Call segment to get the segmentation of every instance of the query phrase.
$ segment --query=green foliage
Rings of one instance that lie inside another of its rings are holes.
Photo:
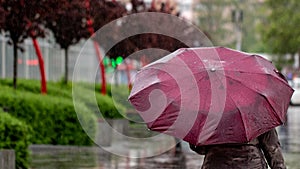
[[[201,30],[207,33],[210,39],[214,45],[218,45],[227,46],[231,44],[233,42],[226,41],[224,40],[230,39],[228,35],[232,36],[233,32],[233,30],[226,29],[224,25],[227,25],[231,23],[231,19],[230,16],[227,18],[222,17],[223,13],[224,6],[230,3],[234,5],[231,0],[203,0],[197,9],[198,14],[199,12],[198,21],[198,25]]]
[[[108,118],[114,119],[119,118],[123,118],[123,115],[121,114],[124,114],[126,110],[125,108],[117,103],[114,103],[111,97],[102,95],[98,94],[100,95],[96,95],[97,104],[100,111],[103,116],[103,117]]]
[[[76,102],[76,114],[75,111],[72,96],[72,88],[71,84],[65,85],[61,83],[48,82],[48,95],[40,95],[40,82],[36,80],[19,80],[19,89],[15,90],[11,89],[12,84],[12,80],[2,79],[0,81],[0,108],[2,107],[12,115],[22,120],[28,124],[30,124],[33,129],[31,140],[32,143],[37,144],[72,145],[89,145],[94,144],[86,134],[87,132],[91,138],[94,138],[97,118],[92,110],[87,107],[88,103],[93,100],[89,97],[85,97],[88,90],[83,89],[78,92],[82,93],[80,98],[80,102]],[[95,90],[90,90],[91,94]]]
[[[267,48],[265,46],[261,41],[259,34],[260,33],[257,29],[258,27],[258,23],[262,21],[265,17],[265,11],[261,9],[261,2],[251,1],[222,0],[201,0],[201,3],[196,3],[195,8],[196,12],[198,12],[198,25],[200,29],[205,32],[212,41],[213,45],[222,46],[226,46],[232,48],[236,48],[237,34],[237,25],[239,26],[242,32],[242,51],[259,53],[266,52]],[[239,11],[243,11],[243,19],[239,20],[238,24],[233,22],[232,13],[233,10]]]
[[[62,82],[47,82],[47,93],[48,95],[64,97],[68,98],[72,98],[72,94],[71,90],[72,88],[71,84],[65,84]],[[18,80],[18,91],[24,91],[31,92],[36,94],[40,94],[40,81],[35,80],[19,79]],[[8,86],[12,86],[13,84],[13,83],[12,79],[0,79],[0,85]]]
[[[114,101],[111,97],[111,86],[107,85],[108,93],[109,94],[105,96],[99,93],[99,92],[101,88],[100,87],[91,85],[92,84],[80,83],[82,84],[77,84],[74,86],[73,95],[76,98],[77,102],[82,102],[86,104],[88,108],[92,110],[96,113],[97,117],[101,118],[101,117],[113,119],[123,118],[124,115],[126,111],[126,109],[123,105],[119,103]],[[101,111],[101,116],[100,114]]]
[[[126,86],[113,87],[114,96],[112,100],[111,95],[112,97],[112,86],[108,84],[107,87],[107,92],[108,96],[104,96],[100,94],[101,86],[99,85],[95,85],[87,83],[76,83],[74,89],[72,94],[72,84],[64,84],[60,82],[48,82],[47,87],[48,92],[46,96],[58,97],[61,99],[67,99],[71,101],[75,98],[76,103],[80,103],[83,104],[91,110],[96,113],[97,116],[100,117],[99,110],[105,118],[123,118],[123,115],[126,111],[127,104],[129,104],[127,100],[128,94],[128,90]],[[18,91],[27,91],[32,92],[40,96],[40,82],[36,80],[28,80],[20,79],[18,83]],[[12,86],[12,80],[8,79],[0,79],[0,85],[8,86]],[[113,99],[116,99],[114,103]]]
[[[78,116],[85,123],[90,124],[90,130],[95,130],[96,122],[96,118],[90,110],[83,104],[79,105],[78,108],[79,110],[75,112],[72,100],[62,97],[58,96],[44,95],[36,94],[24,91],[16,91],[9,87],[5,86],[1,86],[0,95],[0,106],[14,116],[19,118],[31,125],[34,131],[33,136],[31,141],[36,144],[73,145],[90,145],[93,143],[90,139],[85,133],[82,128],[78,120]]]
[[[107,95],[112,96],[111,89],[112,85],[111,87],[111,84],[108,84],[106,85]],[[101,91],[102,87],[101,85],[95,85],[95,89],[96,93],[99,93]]]
[[[267,0],[265,4],[266,10],[269,14],[266,20],[262,23],[262,27],[261,32],[262,33],[264,42],[268,44],[274,53],[283,54],[288,54],[286,53],[294,54],[300,51],[300,31],[299,27],[300,19],[300,11],[299,13],[300,4],[298,0]]]
[[[130,92],[127,85],[120,85],[116,86],[111,86],[111,95],[114,101],[119,104],[126,108],[126,110],[134,109],[133,107],[128,100],[128,95],[129,97]]]
[[[30,143],[30,139],[32,132],[31,128],[23,122],[14,117],[9,114],[4,112],[0,108],[0,149],[13,149],[15,150],[16,158],[16,164],[17,168],[28,168],[29,166],[29,152],[28,147]]]

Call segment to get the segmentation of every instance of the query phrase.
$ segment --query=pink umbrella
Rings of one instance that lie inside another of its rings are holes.
[[[149,129],[174,136],[195,145],[206,145],[228,143],[238,143],[250,141],[261,134],[271,129],[284,123],[287,110],[293,90],[288,84],[280,73],[276,69],[271,62],[259,56],[221,47],[212,47],[208,48],[198,48],[180,49],[161,59],[145,67],[137,73],[132,90],[129,97],[129,100],[147,124]]]

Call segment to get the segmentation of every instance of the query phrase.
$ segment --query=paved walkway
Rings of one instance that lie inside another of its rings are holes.
[[[203,157],[189,150],[188,145],[186,144],[182,144],[182,153],[176,153],[174,148],[155,156],[143,158],[136,158],[143,155],[141,150],[139,146],[132,143],[124,142],[122,144],[114,146],[115,142],[114,141],[112,146],[103,149],[98,147],[87,147],[65,146],[39,145],[32,145],[30,148],[32,152],[33,158],[32,165],[32,169],[50,169],[64,167],[64,169],[155,169],[200,169],[202,162]],[[121,148],[123,152],[127,151],[129,152],[128,156],[122,156],[114,154],[106,150],[120,149],[120,145],[124,146],[124,145],[131,146],[135,146],[134,148],[129,150],[125,148]]]
[[[189,145],[185,142],[181,142],[181,147],[182,147],[180,152],[176,151],[175,143],[175,139],[172,137],[164,135],[161,135],[154,137],[142,139],[133,138],[121,137],[117,134],[113,134],[113,140],[111,146],[105,147],[100,148],[118,157],[117,159],[109,164],[111,166],[103,166],[103,169],[109,168],[132,169],[151,169],[155,168],[162,169],[200,169],[203,160],[203,156],[198,155],[189,149]],[[98,156],[101,157],[101,155]]]

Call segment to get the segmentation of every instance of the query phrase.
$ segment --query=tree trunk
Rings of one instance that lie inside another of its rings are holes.
[[[47,92],[46,82],[45,71],[44,66],[44,62],[42,54],[40,50],[40,48],[36,39],[37,38],[32,38],[32,39],[36,53],[38,57],[39,65],[40,72],[41,78],[41,92],[42,94],[46,94]]]
[[[66,48],[65,51],[65,70],[64,83],[67,84],[68,82],[68,66],[69,68],[68,63],[68,48]]]
[[[130,71],[128,63],[126,61],[124,62],[126,66],[126,72],[128,83],[128,88],[130,92],[132,88],[131,79]]]
[[[17,47],[17,43],[14,42],[13,45],[13,53],[14,57],[13,62],[13,86],[15,90],[17,87],[17,68],[18,60]]]
[[[97,57],[99,62],[99,64],[101,71],[102,85],[101,89],[101,93],[104,95],[106,95],[106,81],[105,68],[103,62],[103,57],[101,55],[100,48],[99,50],[100,45],[95,41],[93,42],[94,46],[94,49],[95,47]],[[89,18],[87,22],[88,26],[88,30],[92,37],[93,35],[94,37],[94,34],[93,21],[90,19]],[[90,1],[88,0],[85,1],[86,5],[86,8],[89,12],[90,8]],[[115,0],[112,0],[112,2],[115,2]]]
[[[155,7],[155,0],[152,0],[151,4],[151,8],[154,9]]]
[[[101,71],[101,76],[102,82],[101,93],[104,95],[106,95],[106,80],[105,67],[103,63],[103,56],[102,58],[101,53],[99,48],[99,44],[95,41],[94,40],[94,45],[96,52],[99,63],[99,64]]]

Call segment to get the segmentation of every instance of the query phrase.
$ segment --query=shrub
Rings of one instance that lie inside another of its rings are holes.
[[[123,118],[123,114],[127,111],[126,110],[124,106],[117,103],[114,103],[113,99],[109,96],[105,95],[105,96],[96,91],[91,88],[94,86],[90,86],[87,84],[79,84],[73,87],[76,92],[73,91],[73,95],[76,101],[77,102],[81,102],[86,104],[89,109],[93,110],[93,111],[97,116],[99,118],[103,117],[106,118],[116,119],[117,118]],[[100,116],[99,109],[102,115],[102,117],[101,114]]]
[[[126,108],[126,110],[134,109],[132,105],[130,104],[128,100],[128,95],[129,97],[130,91],[128,90],[128,86],[124,85],[121,85],[117,86],[113,86],[111,87],[112,91],[111,92],[113,100],[117,103],[120,104]]]
[[[119,85],[118,87],[114,88],[114,100],[110,97],[112,93],[110,84],[107,85],[107,92],[108,96],[103,96],[100,92],[101,89],[99,84],[94,85],[89,83],[80,82],[75,84],[74,89],[75,87],[76,92],[72,94],[72,85],[68,84],[67,85],[60,82],[47,82],[47,92],[48,90],[47,96],[54,96],[58,97],[72,100],[75,94],[75,102],[84,104],[98,116],[99,118],[102,117],[114,119],[119,118],[123,118],[128,106],[130,107],[129,103],[127,100],[128,91],[127,86],[123,85]],[[35,93],[40,95],[40,82],[36,80],[30,80],[18,79],[18,86],[17,91],[26,91]],[[12,79],[0,79],[0,86],[12,86]],[[101,117],[98,110],[100,110],[102,115]]]
[[[67,85],[59,83],[53,82],[47,82],[47,91],[48,95],[59,96],[68,98],[72,98],[72,91],[71,93],[72,86],[69,84]],[[36,80],[18,79],[17,90],[20,91],[24,91],[40,94],[40,81]],[[9,86],[7,87],[13,86],[13,82],[12,79],[0,79],[0,85],[3,86]]]
[[[106,87],[106,89],[107,95],[111,96],[111,84],[107,84]],[[102,85],[98,84],[95,85],[95,90],[96,92],[100,92],[102,89]]]
[[[29,154],[28,147],[30,143],[31,142],[29,142],[32,130],[31,130],[30,126],[27,125],[23,122],[13,117],[7,113],[4,113],[0,108],[0,149],[13,149],[15,150],[16,158],[16,164],[17,168],[28,168],[29,166]]]
[[[98,108],[103,116],[103,117],[108,118],[114,119],[119,118],[123,118],[123,115],[126,111],[125,107],[117,103],[114,103],[114,102],[111,97],[102,95],[101,94],[97,94],[96,97]]]
[[[77,112],[80,119],[83,119],[83,123],[89,124],[90,129],[88,130],[95,131],[96,129],[96,117],[84,104],[80,104],[78,107],[79,110],[75,112],[72,100],[63,97],[59,97],[47,95],[43,95],[22,91],[22,92],[13,90],[9,87],[1,86],[0,95],[0,106],[7,111],[12,115],[18,118],[31,125],[34,131],[33,136],[31,141],[36,144],[73,145],[90,145],[93,143],[90,139],[85,133],[80,124],[76,112]]]

